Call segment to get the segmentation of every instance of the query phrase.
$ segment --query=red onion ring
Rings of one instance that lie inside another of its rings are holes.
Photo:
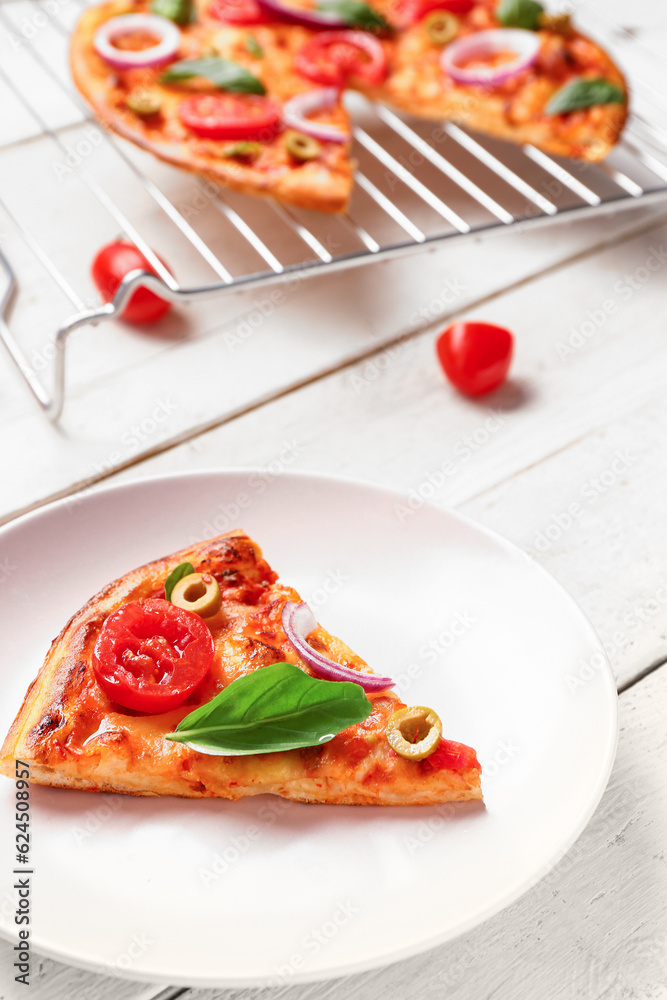
[[[102,24],[95,34],[93,44],[98,55],[114,68],[122,70],[151,67],[167,63],[176,53],[180,45],[181,36],[178,27],[168,19],[155,14],[137,13],[115,17]],[[134,31],[145,31],[160,38],[159,44],[137,51],[116,48],[113,44],[114,39]]]
[[[283,627],[287,637],[300,657],[318,677],[335,681],[350,681],[358,684],[366,691],[379,691],[392,687],[396,684],[389,678],[363,672],[339,665],[315,650],[307,643],[306,638],[317,626],[317,622],[312,611],[305,602],[298,604],[287,601],[283,608],[281,615]]]
[[[469,35],[455,41],[445,47],[441,56],[441,68],[455,81],[461,84],[498,86],[531,66],[537,58],[542,43],[538,33],[522,29],[493,29]],[[513,61],[495,67],[466,69],[461,64],[474,59],[508,51],[517,53]]]
[[[289,6],[282,3],[278,0],[257,0],[258,5],[266,12],[279,19],[315,28],[333,28],[337,27],[348,28],[349,23],[336,14]]]
[[[334,106],[338,100],[339,90],[335,87],[327,87],[300,94],[286,102],[283,109],[283,121],[286,126],[323,141],[343,143],[349,140],[349,133],[342,131],[334,126],[310,121],[307,116],[314,112]]]

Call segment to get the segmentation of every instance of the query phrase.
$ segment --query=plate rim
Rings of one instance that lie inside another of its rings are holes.
[[[484,535],[512,558],[519,557],[559,590],[604,658],[601,670],[609,733],[595,787],[571,832],[541,865],[539,873],[498,895],[486,906],[452,929],[398,949],[392,948],[390,961],[385,953],[315,971],[294,971],[287,986],[327,981],[391,966],[456,940],[509,907],[548,876],[576,842],[590,822],[606,790],[616,757],[619,733],[617,685],[604,644],[586,613],[564,585],[523,548],[468,515],[448,506],[441,506],[426,500],[419,504],[464,523],[468,527]],[[147,483],[153,484],[191,478],[213,479],[223,476],[262,474],[267,470],[259,466],[208,466],[201,469],[190,469],[135,477],[115,483],[99,483],[51,501],[24,513],[0,526],[0,543],[9,534],[66,506],[80,495],[80,503],[94,502],[98,496],[116,492],[130,492]],[[194,973],[183,977],[138,970],[126,970],[110,964],[97,962],[71,948],[68,952],[30,941],[36,952],[50,959],[95,973],[128,981],[197,989],[218,988],[268,988],[275,976],[236,977],[232,976],[211,978]],[[409,495],[402,489],[371,481],[333,473],[290,469],[271,473],[277,479],[297,479],[333,483],[349,488],[378,492],[403,503]],[[14,944],[19,939],[0,925],[0,938]]]

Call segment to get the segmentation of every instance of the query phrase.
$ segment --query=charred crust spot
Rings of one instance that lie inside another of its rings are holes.
[[[48,736],[63,725],[64,720],[59,712],[55,713],[49,710],[33,728],[30,733],[30,736],[36,738],[43,738]]]

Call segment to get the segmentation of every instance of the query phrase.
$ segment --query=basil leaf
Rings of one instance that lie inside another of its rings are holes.
[[[174,586],[184,577],[194,572],[194,566],[189,562],[185,562],[178,565],[169,575],[166,580],[164,585],[165,597],[167,601],[171,601],[171,596]]]
[[[252,34],[247,34],[245,40],[245,47],[247,52],[252,56],[256,58],[261,58],[265,55],[263,50]]]
[[[620,87],[602,78],[589,79],[585,78],[578,78],[571,81],[559,90],[551,99],[545,108],[545,112],[550,115],[562,114],[596,105],[612,103],[625,103],[625,95]]]
[[[196,11],[193,0],[152,0],[150,7],[151,12],[166,18],[182,26],[188,25],[196,20]]]
[[[357,0],[317,0],[316,9],[324,13],[331,13],[343,19],[349,26],[373,32],[386,31],[392,31],[391,25],[378,13],[366,4]]]
[[[208,703],[196,709],[182,720],[174,732],[166,735],[167,739],[186,744],[193,749],[210,755],[244,755],[276,752],[325,744],[343,729],[363,721],[371,714],[372,706],[360,685],[352,682],[340,682],[313,678],[293,664],[282,662],[263,667],[236,679]]]
[[[161,81],[167,83],[176,82],[194,77],[203,77],[208,79],[220,89],[232,92],[262,94],[266,92],[265,88],[260,80],[244,67],[230,60],[218,57],[206,57],[198,59],[186,59],[173,64],[162,74]]]
[[[538,30],[540,17],[544,12],[543,6],[535,0],[503,0],[496,12],[497,19],[506,27],[516,27],[531,30]]]

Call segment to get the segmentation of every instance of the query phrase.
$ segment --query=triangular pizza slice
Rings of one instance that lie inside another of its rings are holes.
[[[391,680],[374,674],[350,648],[320,627],[295,590],[280,583],[255,543],[239,530],[143,566],[104,588],[76,613],[53,643],[38,677],[30,686],[0,754],[0,772],[13,777],[16,759],[28,764],[34,783],[95,791],[235,799],[270,792],[296,801],[337,804],[420,805],[481,798],[480,766],[472,748],[442,738],[439,717],[425,706],[406,707],[391,689]]]

